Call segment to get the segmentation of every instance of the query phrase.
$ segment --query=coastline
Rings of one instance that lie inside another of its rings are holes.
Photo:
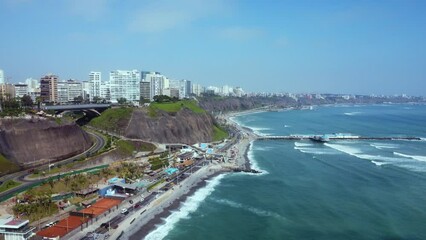
[[[183,203],[198,190],[206,186],[207,182],[206,181],[210,179],[225,173],[226,172],[217,172],[200,180],[197,184],[190,188],[189,191],[176,199],[172,200],[171,204],[163,209],[162,212],[156,215],[150,220],[136,231],[131,234],[128,238],[130,240],[139,240],[144,238],[150,233],[157,228],[158,225],[164,223],[164,219],[171,215],[173,211],[179,209],[182,203]]]
[[[174,192],[167,194],[172,196],[163,196],[149,204],[144,211],[147,211],[144,217],[132,226],[129,224],[121,224],[112,236],[115,240],[118,236],[121,239],[138,240],[143,239],[149,234],[155,230],[159,225],[164,224],[166,218],[170,216],[175,211],[179,210],[183,203],[190,197],[199,190],[203,188],[207,185],[207,181],[215,177],[226,173],[230,171],[229,166],[226,166],[218,164],[213,164],[200,169],[182,182],[182,188],[187,190],[185,191],[173,190]],[[248,155],[252,142],[257,136],[252,130],[239,124],[230,118],[241,115],[238,113],[231,113],[222,116],[228,121],[233,123],[233,125],[237,130],[240,135],[235,144],[231,147],[238,152],[237,153],[233,166],[246,169],[251,169],[251,164]],[[243,113],[244,114],[248,114],[260,112],[264,112],[259,110],[255,111],[250,110]],[[141,215],[137,214],[135,219]],[[155,204],[158,200],[161,203]],[[164,197],[167,199],[160,200]],[[142,212],[142,209],[137,212]],[[121,236],[122,232],[125,233]]]

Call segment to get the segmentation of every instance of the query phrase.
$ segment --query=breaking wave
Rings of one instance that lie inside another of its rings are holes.
[[[399,156],[412,159],[419,161],[421,161],[426,162],[426,156],[412,155],[404,154],[396,152],[393,152],[393,154]]]
[[[246,210],[252,213],[262,217],[272,217],[276,218],[280,220],[287,220],[286,218],[274,212],[269,211],[253,207],[239,203],[226,199],[213,199],[215,202],[221,204],[229,206],[235,208]]]
[[[188,215],[196,210],[203,201],[214,191],[216,186],[220,183],[221,179],[226,175],[222,174],[212,179],[207,181],[208,183],[206,186],[196,191],[193,196],[189,197],[181,206],[178,210],[174,212],[166,218],[164,224],[159,226],[145,237],[146,240],[157,240],[162,239],[167,236],[170,231],[174,228],[175,224],[179,222],[182,219],[188,218]]]

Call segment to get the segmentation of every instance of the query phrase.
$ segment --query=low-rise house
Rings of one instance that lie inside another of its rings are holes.
[[[0,219],[0,234],[4,235],[4,239],[7,240],[24,240],[29,239],[34,235],[33,230],[34,232],[35,227],[33,227],[29,226],[29,220],[16,219],[12,216],[6,216],[1,218]]]

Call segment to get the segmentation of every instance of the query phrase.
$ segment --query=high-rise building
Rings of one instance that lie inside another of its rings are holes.
[[[48,74],[40,79],[40,95],[42,102],[52,102],[57,103],[58,101],[58,80],[59,80],[58,76],[52,74]]]
[[[5,79],[4,72],[1,68],[0,71],[0,84],[4,84],[5,83]]]
[[[204,88],[199,84],[192,84],[192,93],[196,95],[196,96],[200,96],[204,91]]]
[[[57,102],[61,104],[65,104],[68,103],[68,85],[66,81],[59,81],[57,84]]]
[[[140,95],[141,99],[144,99],[151,100],[150,93],[151,93],[150,86],[151,83],[148,81],[141,81],[140,84]]]
[[[36,102],[38,96],[39,98],[40,96],[40,83],[38,79],[31,78],[27,78],[25,81],[26,85],[27,83],[27,89],[28,95],[32,98],[33,102]]]
[[[139,104],[140,96],[140,85],[141,73],[137,70],[128,71],[124,70],[116,70],[110,72],[110,94],[112,103],[117,103],[119,98],[125,98],[128,102],[132,102],[135,104]]]
[[[101,72],[96,72],[92,71],[89,75],[89,80],[91,89],[89,95],[90,93],[90,100],[93,100],[94,97],[101,97],[101,85],[102,81],[101,76]]]
[[[143,72],[143,81],[145,82],[149,82],[150,84],[150,93],[149,98],[152,102],[154,96],[161,95],[163,94],[163,90],[166,78],[158,72]]]
[[[0,99],[3,100],[10,100],[14,98],[15,98],[15,86],[12,84],[6,83],[2,83],[4,84],[0,84]]]
[[[189,98],[191,96],[192,90],[192,86],[191,81],[187,80],[181,80],[180,83],[180,88],[179,92],[180,98]]]
[[[110,85],[109,81],[105,81],[107,82],[101,82],[101,88],[100,97],[101,99],[106,101],[109,102],[111,98],[110,89]]]
[[[28,85],[23,83],[19,83],[14,85],[15,89],[15,97],[21,98],[25,95],[28,95]]]
[[[88,81],[83,81],[82,84],[82,96],[84,100],[90,100],[91,83]]]
[[[68,102],[72,102],[76,100],[75,99],[81,96],[82,98],[83,96],[83,94],[82,83],[78,81],[70,79],[70,80],[67,81],[68,97]]]

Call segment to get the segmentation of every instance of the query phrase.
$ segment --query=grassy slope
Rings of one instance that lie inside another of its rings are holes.
[[[98,128],[110,131],[118,131],[120,126],[126,126],[131,117],[133,110],[133,108],[128,108],[122,107],[120,108],[114,108],[105,110],[100,116],[90,121],[89,125]]]
[[[150,106],[150,116],[152,112],[153,111],[158,110],[162,110],[168,112],[177,112],[183,108],[187,108],[194,112],[195,113],[205,113],[205,110],[198,106],[196,102],[192,100],[184,100],[180,101],[167,103],[151,103]]]
[[[11,180],[9,180],[0,185],[0,192],[3,192],[7,190],[18,186],[22,184],[21,183]]]
[[[7,159],[1,154],[0,155],[0,176],[9,173],[18,171],[20,169],[18,165],[12,162]]]
[[[134,151],[154,151],[156,147],[153,145],[149,143],[139,142],[135,142],[123,140],[120,140],[116,142],[117,147],[119,150],[119,151],[128,155],[132,155]]]
[[[224,130],[218,126],[214,125],[213,128],[213,141],[219,141],[224,139],[228,137],[228,133]]]

